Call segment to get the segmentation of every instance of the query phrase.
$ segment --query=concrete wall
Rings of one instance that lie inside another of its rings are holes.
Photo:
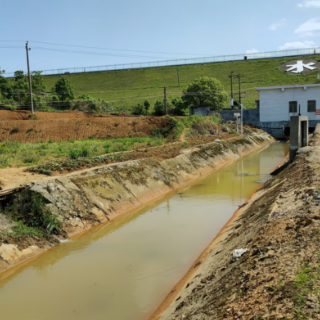
[[[206,115],[210,114],[210,107],[199,107],[197,108],[191,107],[189,111],[190,115],[197,115],[208,116]]]
[[[210,112],[210,114],[214,114],[219,113],[224,121],[232,120],[234,121],[235,120],[234,113],[241,113],[241,110],[239,109],[230,109],[226,110],[217,110]],[[243,109],[243,121],[246,122],[252,122],[259,121],[259,109]]]
[[[290,116],[297,116],[299,111],[299,103],[301,106],[301,116],[308,116],[310,120],[316,120],[320,121],[320,116],[316,116],[316,112],[308,112],[307,109],[308,104],[308,100],[316,100],[316,109],[320,109],[320,87],[315,85],[307,85],[303,87],[292,88],[294,87],[279,87],[272,89],[267,89],[259,90],[260,96],[260,122],[286,121],[290,121]],[[297,113],[289,113],[289,101],[297,101],[298,106]]]

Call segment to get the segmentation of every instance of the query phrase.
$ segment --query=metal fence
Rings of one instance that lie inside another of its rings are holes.
[[[249,53],[232,55],[214,56],[213,57],[197,58],[177,59],[171,60],[134,63],[120,64],[96,66],[84,67],[65,68],[46,70],[41,71],[45,75],[53,75],[90,72],[111,71],[116,70],[148,68],[172,66],[176,66],[196,64],[216,63],[232,61],[250,60],[274,58],[295,56],[308,55],[320,54],[320,47],[316,48],[296,49],[289,50],[265,52]],[[5,73],[4,76],[9,77],[13,77],[15,73],[11,72],[12,73]]]

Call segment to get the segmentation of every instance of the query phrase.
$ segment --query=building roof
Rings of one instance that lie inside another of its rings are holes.
[[[257,91],[270,90],[287,89],[293,89],[302,88],[306,90],[309,87],[320,87],[320,84],[306,84],[304,85],[296,85],[284,86],[266,87],[257,87],[256,89]]]

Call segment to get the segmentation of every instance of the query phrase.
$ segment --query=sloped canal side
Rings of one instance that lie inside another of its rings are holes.
[[[163,299],[173,286],[186,272],[198,256],[212,240],[231,217],[236,209],[261,185],[257,182],[268,178],[269,174],[281,161],[289,148],[285,144],[275,143],[264,149],[241,159],[183,189],[144,207],[140,210],[120,217],[108,223],[97,226],[88,232],[53,248],[36,259],[3,273],[0,282],[0,302],[1,318],[11,320],[91,319],[134,320],[146,319]]]

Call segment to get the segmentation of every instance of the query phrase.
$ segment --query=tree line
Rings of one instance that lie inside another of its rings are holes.
[[[148,100],[129,107],[124,106],[116,108],[111,104],[106,101],[100,99],[96,99],[86,94],[82,94],[76,97],[75,90],[67,76],[60,76],[54,86],[48,91],[41,71],[35,71],[31,73],[32,93],[33,103],[35,111],[50,111],[71,109],[86,112],[122,112],[131,113],[137,115],[153,115],[160,116],[165,114],[165,104],[163,99],[158,99],[152,107]],[[196,79],[185,88],[181,97],[175,97],[171,99],[167,99],[167,110],[168,114],[173,115],[182,116],[188,113],[190,107],[210,107],[211,110],[218,110],[223,108],[227,100],[227,95],[220,81],[214,78],[206,77],[200,77]],[[0,70],[0,106],[11,110],[20,109],[26,109],[30,108],[30,97],[27,76],[21,71],[14,72],[14,79],[9,79],[3,76],[4,72]]]

